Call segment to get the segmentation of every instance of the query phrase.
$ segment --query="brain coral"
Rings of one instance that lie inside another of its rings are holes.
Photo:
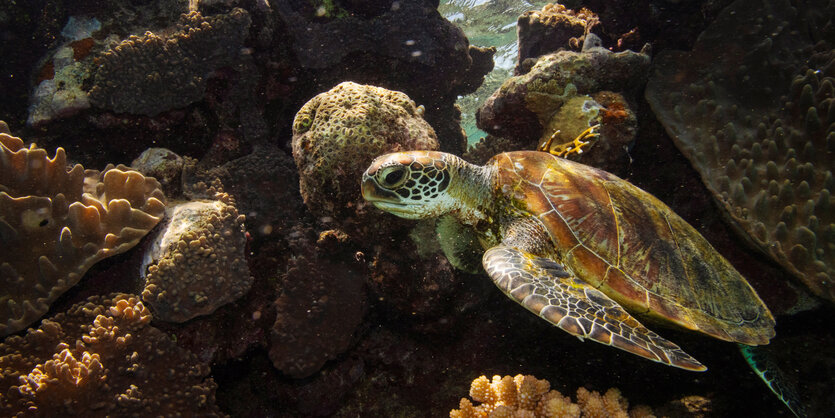
[[[233,198],[220,192],[213,201],[194,201],[173,205],[166,209],[166,217],[145,257],[142,270],[145,286],[142,295],[143,300],[150,305],[158,319],[175,322],[183,322],[195,317],[212,313],[220,306],[236,300],[248,291],[253,281],[245,258],[246,234],[243,215],[238,215]]]
[[[0,394],[0,415],[9,416],[222,416],[214,402],[215,383],[208,377],[209,368],[195,359],[193,355],[178,347],[168,335],[149,325],[151,314],[136,296],[119,294],[107,297],[96,296],[44,321],[38,329],[30,329],[25,335],[8,337],[0,347]]]
[[[331,216],[342,211],[347,205],[360,201],[360,181],[362,173],[375,156],[388,152],[419,149],[437,150],[439,146],[437,138],[431,126],[421,118],[421,113],[410,98],[403,93],[378,87],[347,82],[343,82],[327,92],[319,94],[306,103],[296,115],[293,126],[293,153],[300,175],[300,189],[306,205],[314,213],[320,216]]]
[[[179,23],[168,33],[156,34],[149,31],[141,36],[131,36],[103,53],[96,60],[97,65],[89,95],[92,103],[96,106],[120,113],[141,114],[151,116],[172,109],[186,106],[202,99],[205,92],[207,76],[216,69],[232,64],[239,56],[251,22],[248,12],[235,7],[230,13],[205,17],[195,11],[182,15]]]
[[[51,160],[45,150],[32,145],[26,148],[20,138],[0,133],[0,243],[4,249],[0,257],[0,336],[21,330],[44,314],[55,299],[78,282],[87,270],[99,260],[128,250],[159,222],[164,212],[164,197],[158,182],[124,166],[109,166],[102,172],[86,170],[79,164],[68,169],[66,153],[59,147]]]
[[[699,38],[692,52],[666,52],[660,55],[646,90],[646,97],[657,116],[682,152],[699,172],[703,181],[741,234],[803,281],[816,295],[835,301],[835,200],[835,69],[833,1],[817,0],[796,8],[784,0],[767,0],[769,15],[761,15],[762,1],[738,0],[726,9]]]
[[[450,418],[479,418],[483,417],[498,418],[528,417],[533,418],[556,418],[603,417],[619,418],[636,417],[653,417],[652,411],[647,406],[637,406],[630,411],[628,401],[623,397],[618,389],[611,388],[603,395],[580,387],[577,391],[577,404],[573,403],[570,397],[563,396],[558,390],[550,390],[550,382],[530,376],[516,375],[515,377],[507,376],[494,376],[492,382],[482,375],[471,383],[470,397],[481,404],[474,406],[468,398],[461,398],[459,409],[450,411]]]

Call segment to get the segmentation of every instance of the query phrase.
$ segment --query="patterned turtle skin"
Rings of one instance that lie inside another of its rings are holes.
[[[364,198],[379,208],[404,218],[419,219],[449,214],[474,229],[485,251],[481,262],[494,283],[510,297],[534,313],[571,334],[619,348],[654,361],[689,370],[702,371],[707,368],[673,343],[643,326],[636,317],[699,332],[723,340],[749,345],[765,345],[774,334],[774,318],[746,280],[694,229],[657,198],[613,174],[543,152],[524,151],[499,154],[482,166],[472,165],[455,156],[439,152],[415,151],[380,155],[363,174],[362,189]]]

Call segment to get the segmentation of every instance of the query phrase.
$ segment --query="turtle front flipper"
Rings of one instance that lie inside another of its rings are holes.
[[[707,368],[685,352],[681,348],[646,328],[610,298],[584,281],[575,277],[561,265],[552,260],[522,251],[504,244],[486,250],[482,260],[485,269],[496,285],[510,297],[542,318],[575,336],[586,338],[621,349],[654,361],[693,371],[703,371]]]

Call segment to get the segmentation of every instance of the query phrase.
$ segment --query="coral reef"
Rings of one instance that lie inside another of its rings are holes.
[[[132,161],[131,167],[144,175],[153,177],[160,182],[161,187],[167,196],[172,197],[179,195],[181,191],[182,174],[184,161],[182,157],[170,150],[163,148],[149,148],[141,153],[140,156]]]
[[[0,413],[5,416],[89,416],[100,415],[119,416],[132,415],[177,416],[182,415],[223,416],[214,403],[215,383],[208,377],[209,369],[205,364],[198,363],[191,354],[181,349],[164,333],[149,325],[152,315],[136,296],[120,294],[109,296],[98,296],[73,306],[66,312],[44,320],[39,329],[30,329],[25,335],[9,337],[0,346],[0,390],[4,395],[0,400]]]
[[[450,418],[468,418],[489,417],[493,418],[534,417],[540,418],[573,417],[610,417],[614,418],[641,417],[653,417],[652,410],[645,406],[637,406],[630,410],[628,402],[616,388],[611,388],[603,395],[582,387],[577,390],[577,403],[573,403],[570,397],[564,396],[557,390],[550,390],[550,382],[529,375],[525,376],[519,375],[514,376],[496,376],[490,381],[485,376],[481,376],[473,381],[470,388],[470,397],[481,404],[474,406],[468,398],[461,398],[459,409],[450,411]]]
[[[312,213],[318,216],[335,216],[344,214],[349,205],[360,204],[359,180],[364,170],[374,157],[386,152],[415,149],[437,150],[439,146],[437,138],[431,126],[422,119],[422,112],[409,97],[402,93],[378,87],[345,82],[309,100],[298,112],[293,123],[293,155],[299,171],[301,193],[305,203]]]
[[[457,125],[455,103],[458,96],[472,92],[481,84],[485,74],[490,71],[494,49],[470,46],[467,39],[458,27],[440,16],[436,4],[422,0],[400,0],[395,2],[383,1],[376,13],[366,14],[367,2],[338,2],[348,13],[343,16],[322,16],[306,2],[278,2],[273,4],[282,25],[287,27],[287,37],[304,75],[316,86],[312,92],[324,91],[343,81],[349,80],[362,84],[369,84],[403,92],[418,103],[426,106],[426,119],[439,134],[441,150],[458,153],[466,149],[466,138]]]
[[[770,13],[766,18],[756,12],[761,2],[739,0],[726,9],[700,37],[692,52],[666,52],[660,56],[646,91],[646,97],[655,113],[679,148],[701,175],[703,181],[741,234],[806,284],[818,296],[835,301],[835,223],[835,178],[832,170],[835,147],[833,92],[835,88],[835,54],[832,49],[833,17],[832,1],[812,1],[796,8],[787,1],[768,1]],[[734,30],[740,27],[750,28],[744,31]]]
[[[276,317],[271,334],[269,355],[275,367],[287,375],[297,378],[307,377],[318,371],[325,363],[343,352],[348,348],[356,329],[362,321],[366,308],[366,299],[362,271],[342,262],[326,248],[306,245],[306,251],[289,261],[286,272],[280,275],[279,284],[280,291],[275,301]],[[320,246],[330,239],[325,231],[320,239]]]
[[[633,102],[645,82],[650,60],[647,48],[639,53],[631,51],[614,53],[599,46],[600,40],[593,34],[587,34],[582,52],[560,51],[540,56],[527,73],[509,78],[478,110],[477,121],[480,128],[492,135],[512,140],[513,147],[504,151],[532,148],[551,139],[554,144],[568,143],[592,125],[600,124],[598,143],[606,143],[596,156],[579,158],[583,162],[602,161],[604,166],[624,154],[621,148],[635,140],[637,122],[629,103]]]
[[[522,63],[527,59],[535,58],[548,53],[555,52],[561,49],[581,50],[586,36],[599,26],[599,20],[596,14],[585,8],[574,11],[558,3],[545,4],[541,10],[534,10],[526,12],[520,16],[517,23],[518,51],[516,74],[522,73],[521,68],[525,67]]]
[[[170,205],[166,210],[166,216],[145,256],[141,271],[145,284],[141,293],[144,301],[149,304],[158,319],[175,322],[184,322],[197,316],[210,314],[222,305],[236,300],[248,291],[253,281],[245,258],[246,234],[243,215],[238,215],[233,198],[226,194],[218,193],[212,201],[193,201]]]
[[[104,171],[86,170],[79,164],[68,169],[66,152],[59,147],[52,159],[48,157],[47,151],[32,144],[28,149],[20,138],[0,133],[0,242],[5,250],[0,258],[0,301],[0,336],[21,330],[46,312],[53,301],[78,282],[91,266],[102,259],[127,251],[162,219],[165,199],[158,182],[124,166],[108,166]]]
[[[256,146],[250,154],[235,159],[217,167],[206,168],[203,164],[193,161],[185,165],[183,176],[187,195],[193,195],[194,186],[199,183],[211,184],[216,178],[222,183],[224,191],[234,197],[239,212],[246,215],[246,225],[249,232],[255,240],[272,239],[285,233],[300,220],[308,216],[299,191],[298,171],[292,157],[277,147],[265,144]]]
[[[97,66],[89,94],[92,105],[119,113],[128,113],[152,116],[171,109],[185,106],[202,99],[206,89],[206,79],[211,72],[221,67],[232,64],[240,55],[251,21],[247,11],[237,8],[228,13],[205,17],[195,11],[183,15],[171,33],[156,34],[149,31],[139,37],[133,35],[96,57]]]

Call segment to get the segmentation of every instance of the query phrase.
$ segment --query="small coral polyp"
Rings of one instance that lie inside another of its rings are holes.
[[[21,138],[0,133],[0,245],[4,250],[0,256],[0,336],[22,330],[46,312],[53,301],[78,282],[91,266],[102,259],[127,251],[162,219],[165,199],[157,181],[123,166],[108,166],[104,171],[86,170],[79,164],[68,168],[66,153],[59,147],[53,158],[49,158],[46,151],[33,144],[26,148]]]

